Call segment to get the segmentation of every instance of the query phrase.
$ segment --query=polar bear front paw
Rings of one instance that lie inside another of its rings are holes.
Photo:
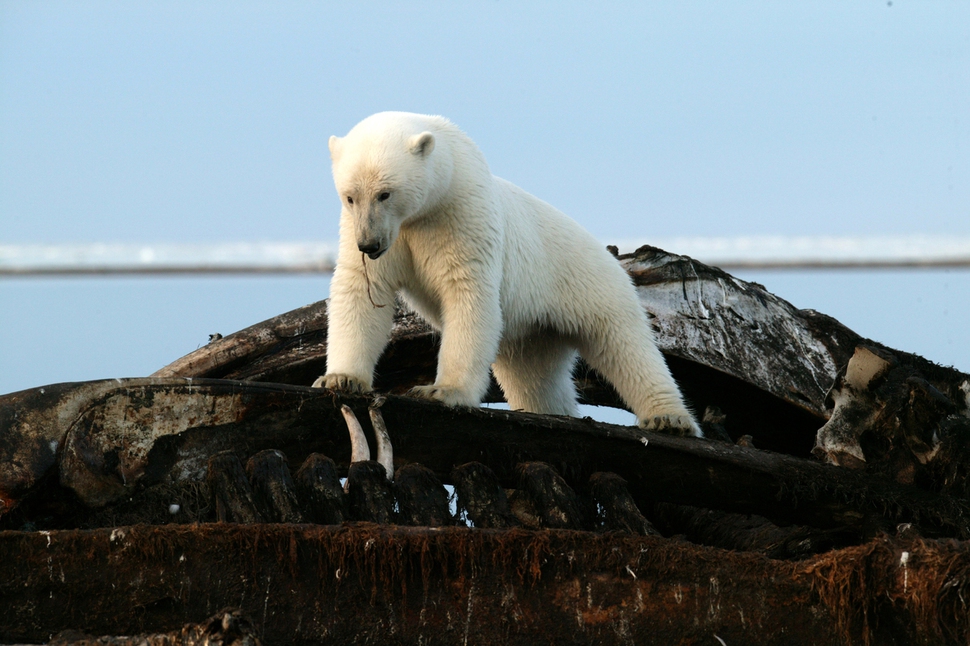
[[[351,393],[360,393],[369,392],[369,389],[358,379],[349,375],[341,374],[329,374],[318,377],[314,382],[312,387],[317,388],[322,388]]]
[[[640,420],[639,425],[642,428],[649,431],[654,431],[676,436],[687,437],[703,437],[703,433],[690,415],[684,414],[669,414],[651,417],[646,419]]]
[[[470,406],[467,395],[457,388],[439,386],[432,384],[433,385],[417,386],[410,389],[407,393],[408,396],[442,402],[443,403],[450,406]]]

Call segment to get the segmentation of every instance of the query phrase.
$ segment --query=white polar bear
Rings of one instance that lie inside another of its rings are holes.
[[[410,394],[454,405],[479,406],[488,386],[490,366],[512,410],[575,416],[578,411],[572,373],[578,354],[610,382],[646,429],[700,436],[700,429],[687,408],[658,348],[629,276],[607,250],[573,220],[515,185],[492,175],[481,151],[466,134],[444,117],[385,111],[363,120],[343,138],[329,138],[335,185],[342,202],[338,259],[331,286],[326,373],[313,386],[352,391],[371,391],[375,366],[389,338],[396,294],[442,333],[435,384],[413,388]]]

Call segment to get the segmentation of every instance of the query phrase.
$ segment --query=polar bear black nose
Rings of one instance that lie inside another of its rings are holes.
[[[359,243],[358,247],[361,252],[370,255],[377,253],[380,249],[380,244],[377,242],[372,242],[370,243]]]

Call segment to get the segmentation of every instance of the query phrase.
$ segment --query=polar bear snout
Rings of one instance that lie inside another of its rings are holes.
[[[376,260],[388,250],[396,239],[399,226],[396,213],[382,205],[377,204],[376,199],[374,204],[362,204],[353,212],[356,243],[359,251],[369,256],[372,260]]]
[[[363,221],[358,221],[356,228],[356,241],[358,250],[375,260],[379,257],[390,247],[390,243],[395,236],[393,231],[387,232],[385,222],[378,218],[371,217]]]
[[[366,241],[368,242],[358,242],[358,249],[363,253],[367,254],[372,260],[376,260],[378,258],[384,253],[385,249],[382,249],[380,242]]]

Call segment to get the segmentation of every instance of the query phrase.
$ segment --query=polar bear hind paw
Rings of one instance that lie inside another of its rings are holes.
[[[412,397],[431,400],[438,401],[450,406],[473,406],[469,403],[467,394],[456,388],[433,385],[416,386],[410,389],[406,394]]]
[[[317,378],[311,386],[315,388],[323,388],[331,390],[352,393],[364,393],[370,391],[363,383],[357,379],[351,376],[342,374],[327,374]]]
[[[685,437],[703,437],[703,433],[690,415],[684,414],[669,414],[651,417],[640,421],[639,426],[645,430],[659,432],[670,435]]]

